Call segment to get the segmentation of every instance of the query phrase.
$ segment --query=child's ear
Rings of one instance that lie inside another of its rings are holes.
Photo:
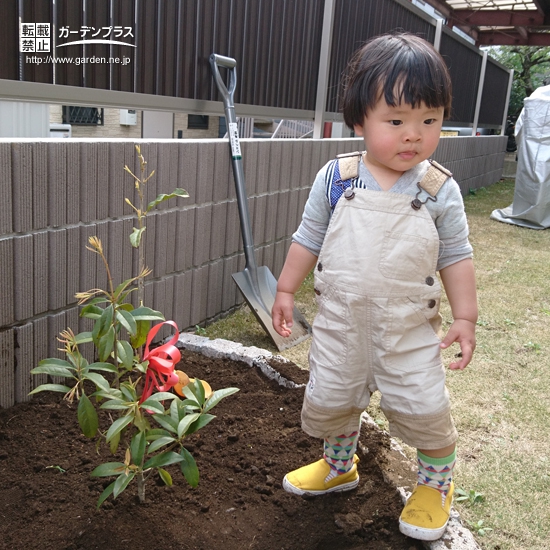
[[[361,125],[354,125],[354,131],[356,136],[363,137],[363,126]]]

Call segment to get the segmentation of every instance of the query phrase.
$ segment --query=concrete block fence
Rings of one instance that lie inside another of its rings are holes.
[[[226,313],[243,301],[230,275],[245,268],[238,213],[227,142],[223,140],[175,141],[79,140],[0,140],[0,407],[7,407],[27,399],[32,388],[45,381],[42,376],[32,377],[29,371],[44,357],[61,355],[56,337],[62,329],[91,330],[90,322],[80,318],[75,293],[93,288],[106,288],[107,279],[100,257],[85,249],[89,236],[98,235],[106,250],[115,284],[136,274],[137,255],[127,239],[136,221],[124,197],[137,201],[132,178],[124,170],[125,163],[138,175],[139,165],[134,146],[139,142],[150,171],[156,171],[146,187],[147,202],[180,186],[189,192],[190,198],[166,201],[148,216],[145,236],[146,262],[153,270],[145,286],[145,304],[160,311],[183,330]],[[287,140],[242,140],[245,179],[258,264],[266,266],[278,277],[294,230],[298,226],[314,175],[322,165],[337,154],[362,148],[359,139]],[[501,179],[507,137],[443,138],[434,158],[454,172],[465,194],[471,188],[486,186]]]

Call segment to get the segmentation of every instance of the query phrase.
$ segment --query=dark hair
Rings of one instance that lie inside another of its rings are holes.
[[[452,96],[452,88],[450,76],[444,60],[429,42],[417,36],[406,33],[399,33],[379,36],[369,41],[353,55],[344,74],[343,85],[342,109],[345,122],[351,128],[356,125],[362,125],[369,109],[373,108],[382,96],[390,106],[397,106],[403,102],[410,105],[414,108],[419,107],[422,102],[429,108],[443,107],[445,119],[450,115]]]

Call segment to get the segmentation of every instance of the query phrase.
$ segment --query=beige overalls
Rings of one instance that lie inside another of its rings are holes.
[[[436,274],[439,245],[438,233],[428,210],[417,201],[413,208],[409,195],[355,188],[352,199],[341,197],[331,218],[315,270],[315,287],[319,309],[313,325],[313,338],[310,353],[310,379],[306,388],[302,416],[302,427],[309,435],[321,438],[352,432],[358,428],[360,416],[369,403],[371,393],[378,389],[382,394],[381,407],[389,422],[391,433],[417,449],[439,449],[454,443],[458,436],[451,417],[448,392],[445,386],[445,372],[441,361],[438,334],[441,324],[439,309],[441,290]],[[443,176],[433,194],[434,198],[447,176]]]

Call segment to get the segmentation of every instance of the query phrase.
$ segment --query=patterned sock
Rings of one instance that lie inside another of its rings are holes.
[[[332,436],[324,440],[324,453],[323,457],[330,467],[330,471],[325,481],[327,482],[339,475],[347,473],[353,466],[353,459],[357,447],[358,431],[348,434],[344,434],[337,436]]]
[[[444,495],[449,491],[452,478],[453,470],[456,460],[456,449],[450,456],[440,458],[429,457],[417,450],[418,464],[418,484],[428,486],[436,489]]]

